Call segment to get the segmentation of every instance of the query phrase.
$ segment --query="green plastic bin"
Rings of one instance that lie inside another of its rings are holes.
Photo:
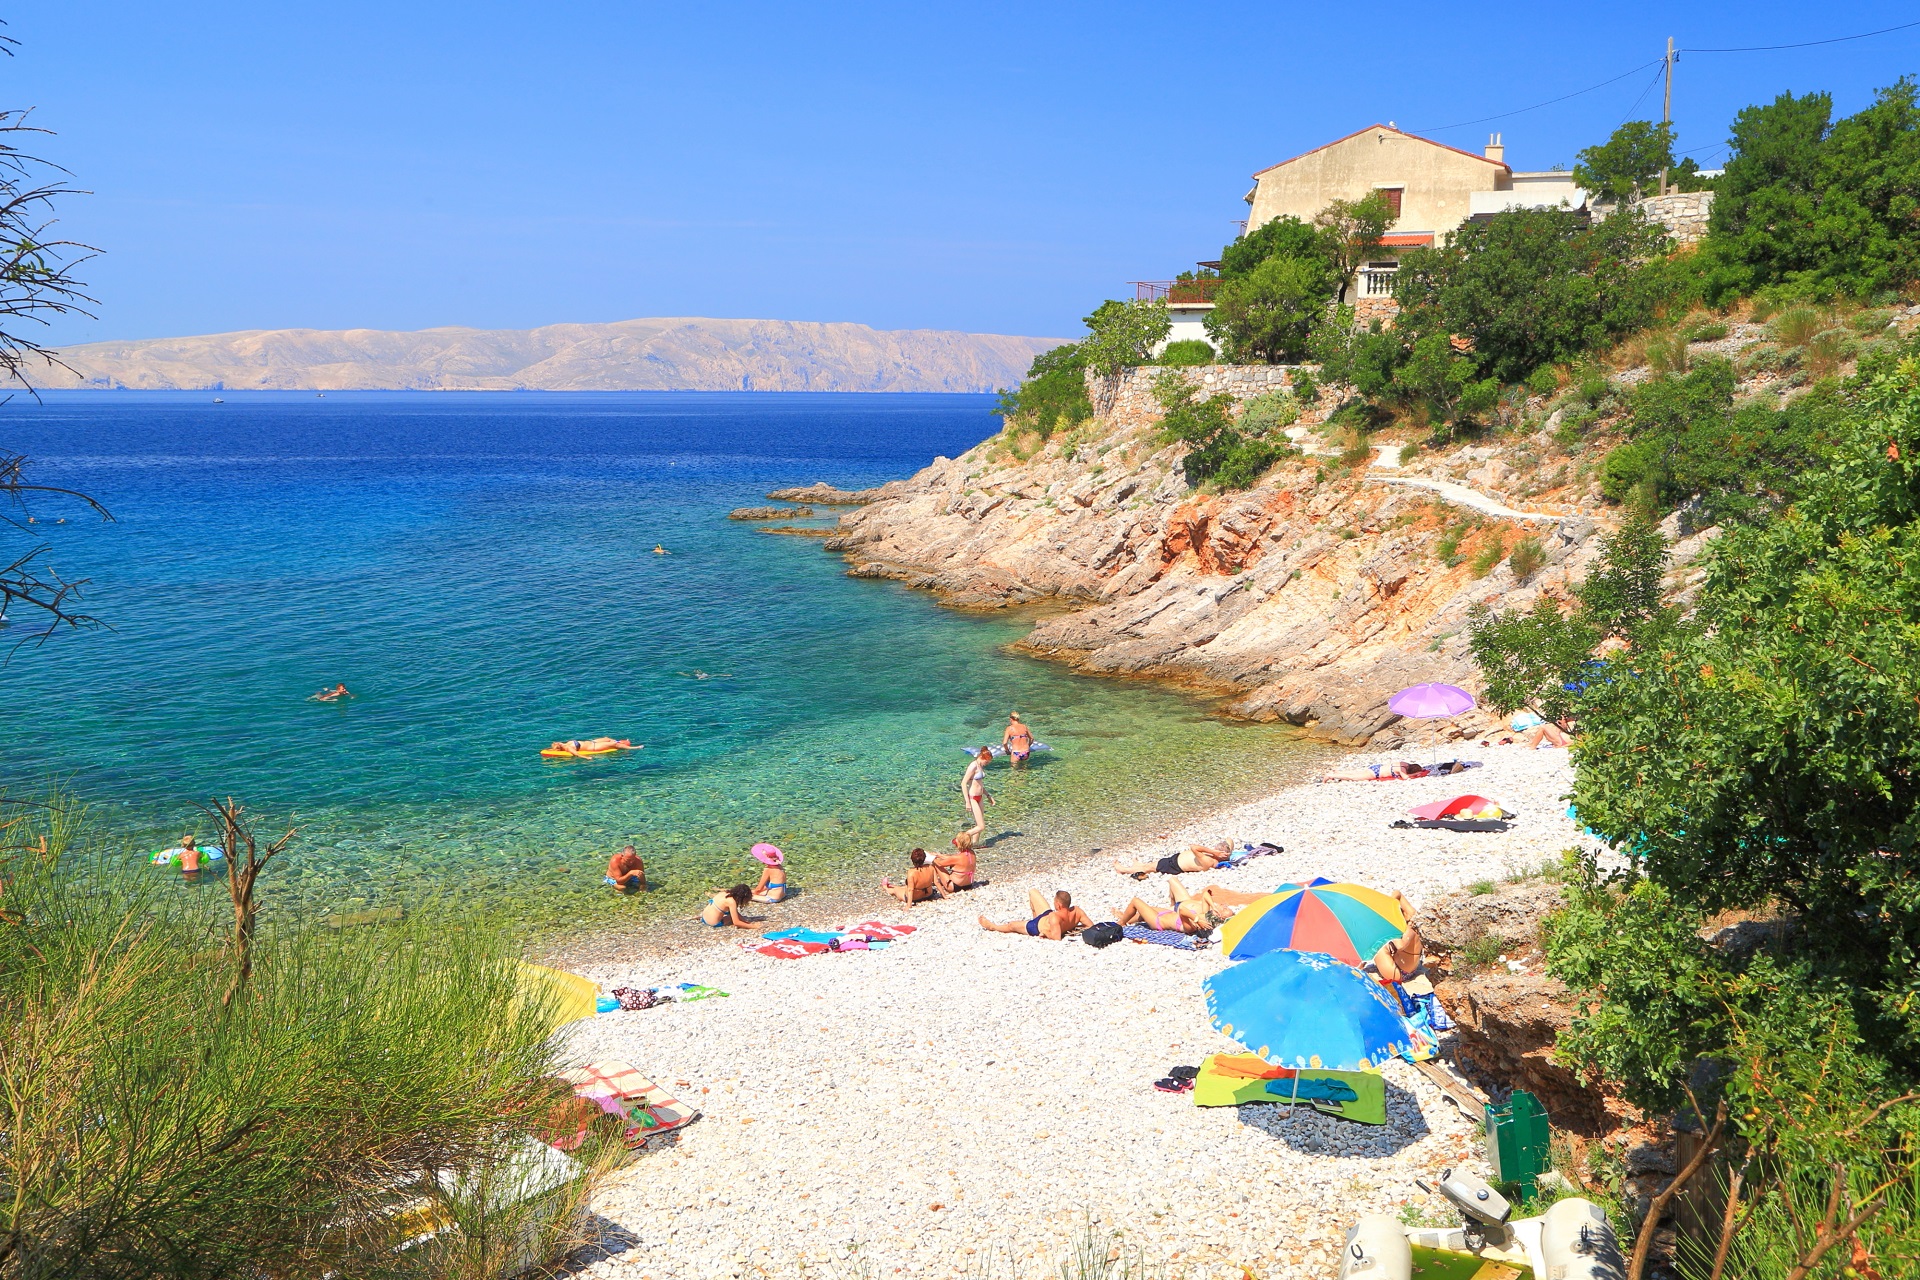
[[[1498,1181],[1527,1185],[1550,1167],[1550,1128],[1547,1115],[1536,1097],[1525,1090],[1514,1090],[1505,1107],[1485,1106],[1487,1156]]]

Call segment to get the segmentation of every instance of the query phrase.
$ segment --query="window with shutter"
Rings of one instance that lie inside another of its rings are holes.
[[[1403,188],[1397,187],[1384,187],[1377,189],[1385,198],[1393,218],[1397,220],[1401,215]]]

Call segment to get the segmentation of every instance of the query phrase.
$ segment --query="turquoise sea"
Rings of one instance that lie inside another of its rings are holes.
[[[0,784],[15,796],[57,781],[84,798],[129,863],[191,829],[212,835],[193,807],[218,795],[241,797],[267,825],[295,821],[300,839],[268,884],[279,909],[314,914],[475,895],[539,927],[589,931],[684,908],[698,892],[748,876],[750,842],[770,839],[788,851],[794,883],[816,888],[897,869],[908,846],[942,844],[963,823],[957,788],[966,744],[996,739],[1009,709],[1019,709],[1056,750],[1018,775],[996,765],[987,867],[1090,848],[1296,774],[1314,752],[1285,729],[1224,723],[1200,700],[1152,686],[1093,680],[1002,650],[1032,619],[960,615],[895,584],[851,580],[816,540],[766,535],[725,515],[777,486],[823,480],[854,488],[905,475],[996,431],[988,397],[958,395],[273,393],[61,393],[0,408],[0,448],[29,455],[35,480],[87,491],[112,510],[112,524],[55,502],[36,505],[34,526],[64,576],[90,579],[82,604],[110,627],[17,647],[0,672],[10,727],[0,738]],[[619,899],[599,882],[607,855],[629,838],[642,849],[659,892]],[[646,744],[614,759],[551,763],[536,754],[553,739],[604,733]],[[337,680],[357,696],[334,706],[306,699]],[[19,640],[32,620],[18,610],[0,645]]]

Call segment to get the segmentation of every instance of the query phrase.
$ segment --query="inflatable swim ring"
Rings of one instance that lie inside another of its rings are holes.
[[[184,851],[182,847],[176,846],[171,848],[154,851],[150,856],[150,862],[154,865],[177,865]],[[204,863],[221,860],[225,857],[223,851],[218,845],[200,848]]]

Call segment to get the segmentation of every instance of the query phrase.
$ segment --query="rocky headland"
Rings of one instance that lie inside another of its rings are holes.
[[[26,369],[33,385],[54,388],[165,390],[694,390],[984,392],[1019,382],[1035,355],[1058,344],[1058,339],[929,330],[877,330],[861,324],[707,318],[649,318],[607,323],[557,324],[522,331],[448,327],[414,331],[292,329],[92,343],[64,348],[56,362]]]
[[[1385,432],[1356,450],[1325,424],[1327,402],[1307,412],[1292,432],[1301,450],[1241,493],[1197,492],[1180,470],[1186,447],[1159,438],[1148,370],[1135,370],[1093,397],[1108,412],[1030,449],[1006,433],[879,489],[847,493],[822,485],[776,491],[784,500],[858,504],[823,545],[846,556],[853,576],[898,579],[962,608],[988,609],[1050,601],[1070,607],[1039,622],[1021,647],[1090,673],[1165,680],[1220,694],[1232,716],[1291,722],[1333,741],[1389,746],[1427,729],[1404,726],[1386,707],[1393,691],[1424,680],[1475,686],[1466,625],[1475,604],[1528,608],[1542,591],[1564,596],[1598,554],[1600,537],[1618,518],[1600,498],[1588,458],[1568,452],[1544,397],[1531,406],[1537,425],[1528,431],[1436,448]],[[1237,386],[1232,369],[1198,369],[1184,376],[1237,397],[1262,389]],[[1675,562],[1684,567],[1711,533],[1677,540]],[[1525,541],[1538,548],[1516,570],[1511,552]],[[1488,723],[1467,718],[1454,729],[1477,734]]]

